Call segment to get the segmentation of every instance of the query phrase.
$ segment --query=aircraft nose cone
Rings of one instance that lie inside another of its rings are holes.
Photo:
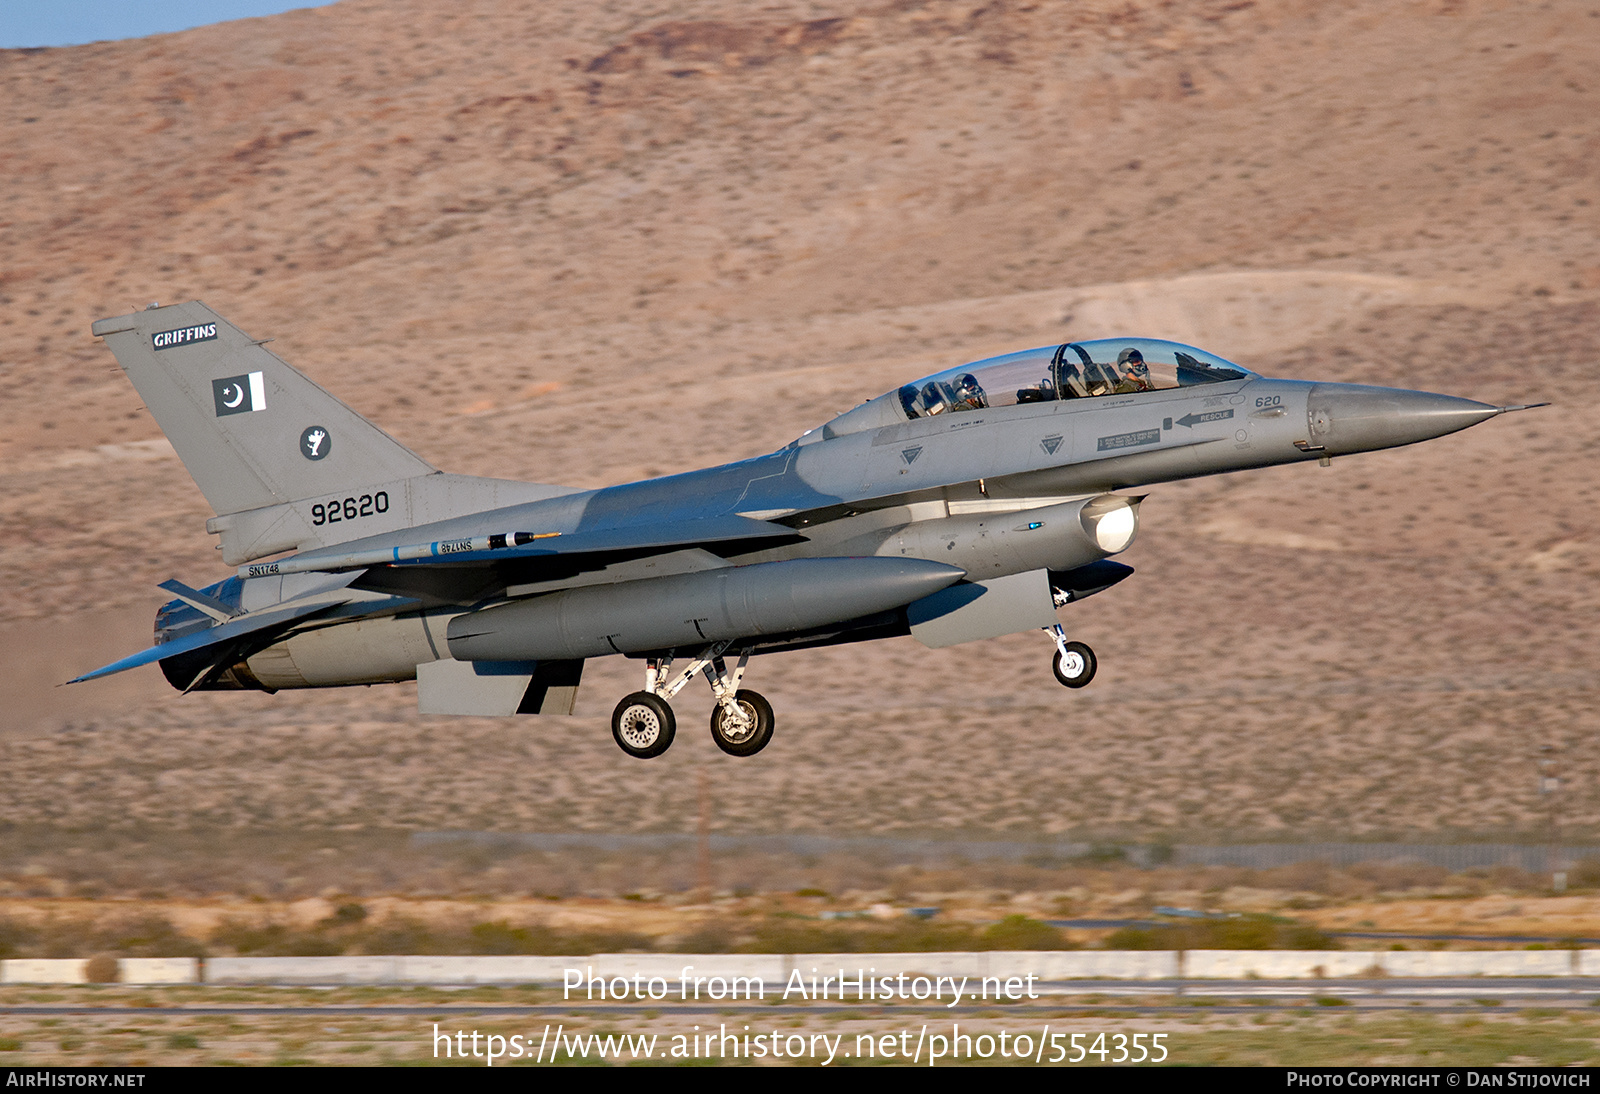
[[[1329,454],[1343,454],[1406,445],[1456,432],[1499,414],[1501,408],[1468,399],[1420,391],[1347,384],[1315,384],[1311,390],[1307,408],[1311,444],[1324,446]]]

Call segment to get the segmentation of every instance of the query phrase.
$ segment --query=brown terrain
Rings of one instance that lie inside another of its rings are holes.
[[[0,423],[0,822],[18,834],[0,864],[19,895],[40,833],[419,830],[693,832],[698,772],[710,781],[713,832],[1072,837],[1091,840],[1546,839],[1551,815],[1538,783],[1541,754],[1561,767],[1555,814],[1563,838],[1600,842],[1600,447],[1600,4],[1210,2],[570,3],[345,0],[332,6],[133,41],[0,54]],[[1081,694],[1057,687],[1039,634],[931,652],[908,639],[756,660],[750,680],[778,709],[775,742],[756,759],[725,758],[708,739],[704,687],[680,695],[678,745],[648,764],[622,755],[606,728],[616,698],[638,686],[635,662],[591,662],[574,719],[420,718],[410,685],[321,693],[176,695],[153,668],[63,690],[59,682],[145,645],[165,577],[200,585],[227,575],[203,528],[207,507],[89,323],[148,304],[202,298],[438,466],[460,472],[594,487],[760,454],[909,377],[1012,349],[1129,332],[1193,342],[1267,374],[1425,388],[1498,403],[1553,402],[1416,448],[1153,488],[1127,583],[1062,614],[1069,631],[1098,650],[1100,676]]]

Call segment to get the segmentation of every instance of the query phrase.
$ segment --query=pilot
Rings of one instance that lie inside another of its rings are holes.
[[[988,406],[984,391],[975,376],[970,373],[964,373],[957,377],[955,388],[955,401],[951,407],[952,411],[960,411],[984,409]]]
[[[1115,394],[1127,394],[1154,390],[1154,386],[1140,350],[1130,347],[1121,351],[1117,359],[1118,369],[1122,376],[1114,391]]]

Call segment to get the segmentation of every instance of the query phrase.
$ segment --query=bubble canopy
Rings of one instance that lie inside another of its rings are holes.
[[[1252,378],[1255,374],[1214,354],[1176,342],[1143,338],[1121,338],[1074,342],[1018,352],[957,366],[905,385],[836,418],[823,431],[829,437],[902,421],[1031,403],[1138,394]]]

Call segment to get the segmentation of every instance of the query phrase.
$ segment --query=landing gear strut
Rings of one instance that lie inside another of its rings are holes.
[[[1056,648],[1052,663],[1052,670],[1058,682],[1067,687],[1076,689],[1086,686],[1094,677],[1097,667],[1096,655],[1086,643],[1067,641],[1063,629],[1059,623],[1045,629],[1055,642]]]
[[[732,643],[725,641],[708,646],[678,674],[671,674],[672,656],[647,659],[644,690],[627,696],[613,712],[613,736],[627,754],[640,758],[650,758],[661,754],[670,746],[675,732],[675,716],[667,702],[697,675],[704,674],[717,701],[711,716],[711,737],[723,752],[737,756],[752,756],[766,746],[772,735],[775,718],[770,703],[758,693],[739,688],[751,652],[742,649],[736,666],[730,673],[722,655]]]

